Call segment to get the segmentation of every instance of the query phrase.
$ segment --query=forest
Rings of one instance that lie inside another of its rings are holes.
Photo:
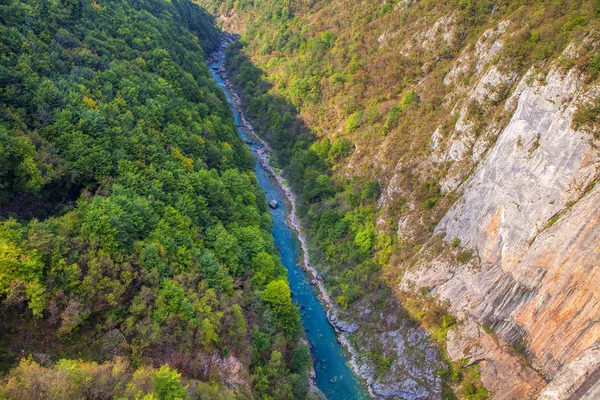
[[[122,0],[85,2],[81,0],[0,0],[0,266],[0,397],[12,399],[116,398],[153,399],[306,398],[311,361],[307,346],[303,344],[298,309],[292,302],[286,274],[273,243],[268,205],[253,173],[254,160],[239,137],[225,97],[211,78],[204,58],[219,45],[221,35],[212,16],[188,0]]]

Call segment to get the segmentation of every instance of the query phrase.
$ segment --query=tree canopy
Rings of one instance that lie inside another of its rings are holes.
[[[254,160],[238,134],[224,95],[209,75],[204,55],[219,46],[220,33],[210,15],[189,0],[117,0],[111,1],[1,0],[0,9],[0,232],[0,374],[14,367],[3,387],[9,397],[26,398],[32,389],[24,375],[65,376],[64,397],[77,398],[97,368],[121,368],[119,364],[85,364],[89,362],[108,362],[116,353],[124,358],[134,386],[142,381],[139,392],[121,383],[113,392],[128,398],[185,399],[189,391],[183,382],[190,379],[216,383],[203,385],[207,392],[227,393],[222,384],[227,380],[215,360],[234,360],[241,363],[239,397],[252,396],[262,368],[278,353],[282,382],[308,382],[307,368],[288,372],[298,337],[297,311],[288,291],[282,294],[286,310],[263,296],[272,281],[288,284],[272,239],[270,213],[253,172]],[[61,362],[44,366],[20,356],[40,351]],[[257,359],[251,345],[254,335],[261,334],[269,344]],[[302,398],[306,392],[288,390],[283,398]],[[170,364],[150,373],[146,366]],[[276,388],[268,387],[261,394],[272,397]],[[113,398],[108,394],[93,398]]]

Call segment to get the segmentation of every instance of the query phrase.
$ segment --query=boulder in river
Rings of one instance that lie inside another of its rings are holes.
[[[278,202],[275,200],[270,200],[268,203],[269,207],[273,209],[277,209],[278,207]]]

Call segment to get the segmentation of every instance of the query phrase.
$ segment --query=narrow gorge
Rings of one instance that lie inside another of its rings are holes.
[[[226,35],[219,52],[212,56],[212,61],[209,65],[215,80],[222,87],[231,106],[240,136],[249,145],[257,163],[255,174],[259,183],[270,201],[275,201],[275,205],[271,211],[274,220],[273,233],[275,244],[281,255],[283,264],[288,271],[292,298],[300,308],[303,327],[309,342],[314,363],[312,381],[327,398],[342,398],[350,400],[363,400],[369,398],[366,387],[349,367],[348,363],[352,364],[355,370],[355,362],[340,345],[344,346],[348,350],[353,351],[344,335],[336,336],[336,332],[352,332],[353,328],[340,323],[330,325],[335,307],[326,293],[316,272],[311,265],[304,236],[296,214],[296,197],[285,184],[280,174],[269,165],[270,146],[256,135],[252,126],[247,120],[242,112],[239,97],[234,91],[226,76],[226,72],[223,66],[224,58],[224,48],[234,40],[231,36]]]
[[[487,399],[594,400],[600,397],[600,1],[591,0],[0,0],[0,399],[319,400],[483,400]]]

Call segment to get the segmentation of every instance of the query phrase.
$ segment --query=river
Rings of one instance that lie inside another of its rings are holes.
[[[273,221],[273,238],[281,256],[282,262],[287,270],[293,301],[300,307],[301,318],[305,333],[310,345],[316,376],[314,381],[317,386],[329,400],[359,400],[370,399],[364,384],[353,372],[349,364],[350,355],[338,342],[336,333],[327,318],[325,306],[318,300],[316,287],[311,284],[312,278],[307,272],[297,266],[301,261],[302,250],[297,236],[293,228],[287,223],[291,205],[287,200],[276,178],[262,167],[260,162],[261,144],[256,142],[256,138],[247,134],[243,128],[242,117],[233,100],[234,95],[215,70],[223,66],[224,56],[222,50],[215,61],[209,65],[214,80],[224,91],[233,112],[240,137],[245,140],[257,162],[255,173],[259,183],[264,191],[268,200],[277,200],[279,207],[271,210]]]

